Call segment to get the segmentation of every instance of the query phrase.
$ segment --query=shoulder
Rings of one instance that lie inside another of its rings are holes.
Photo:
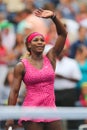
[[[20,62],[16,64],[14,68],[14,74],[22,74],[24,71],[24,66],[22,62]]]

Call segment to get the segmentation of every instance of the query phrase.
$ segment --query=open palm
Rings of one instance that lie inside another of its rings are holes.
[[[53,12],[49,10],[38,9],[34,11],[34,13],[37,17],[48,18],[49,18],[55,14]]]

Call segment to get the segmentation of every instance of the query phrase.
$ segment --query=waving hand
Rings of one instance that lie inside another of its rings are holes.
[[[52,18],[50,17],[54,16],[54,12],[53,12],[49,10],[38,9],[34,11],[34,13],[37,17],[46,18]]]

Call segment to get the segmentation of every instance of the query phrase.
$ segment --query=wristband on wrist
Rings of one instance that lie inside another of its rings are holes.
[[[51,15],[51,19],[54,20],[56,17],[55,13],[52,17]]]

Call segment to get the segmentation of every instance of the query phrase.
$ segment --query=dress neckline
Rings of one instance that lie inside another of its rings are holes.
[[[32,64],[31,64],[27,58],[26,59],[27,63],[33,68],[36,70],[40,70],[39,71],[43,69],[44,67],[45,60],[43,56],[43,64],[41,69],[40,67],[40,69],[36,67]]]

